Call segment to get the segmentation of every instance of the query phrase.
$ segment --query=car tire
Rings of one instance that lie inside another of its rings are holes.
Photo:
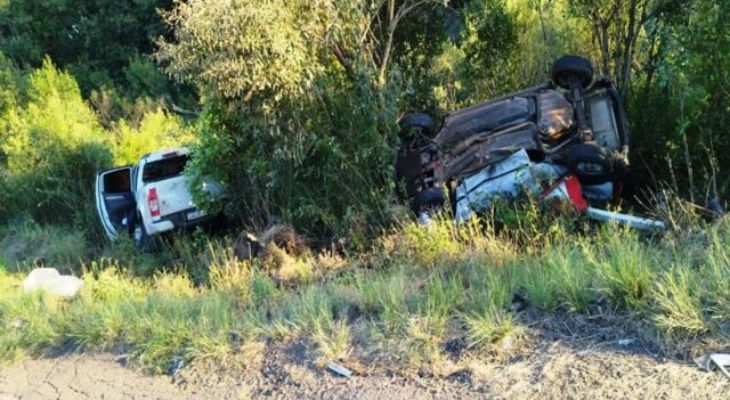
[[[418,215],[422,212],[432,211],[441,208],[445,204],[446,200],[442,190],[438,188],[427,188],[416,194],[411,203],[411,206],[414,212]]]
[[[419,129],[425,134],[430,137],[435,131],[435,124],[433,119],[430,115],[423,113],[410,113],[412,114],[407,114],[400,118],[398,122],[399,127],[404,131],[409,130],[414,128]]]
[[[577,175],[580,182],[586,184],[598,184],[610,181],[612,180],[614,171],[614,161],[606,149],[594,143],[583,143],[572,146],[568,148],[565,158],[565,163],[568,168]]]
[[[559,86],[567,89],[571,89],[571,83],[576,79],[583,89],[587,88],[592,83],[593,75],[593,67],[590,61],[580,56],[569,55],[562,57],[554,62],[552,69],[552,80]]]
[[[142,218],[138,216],[137,222],[134,226],[132,233],[132,239],[135,247],[143,251],[149,251],[153,250],[154,244],[153,239],[146,231]]]

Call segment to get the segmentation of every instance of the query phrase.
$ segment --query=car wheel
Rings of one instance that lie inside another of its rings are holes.
[[[132,237],[134,245],[137,248],[144,251],[151,251],[153,247],[153,238],[148,235],[144,226],[144,221],[143,223],[142,218],[138,218],[136,223],[132,231]]]
[[[413,113],[411,114],[407,114],[400,118],[398,122],[399,127],[403,130],[407,130],[415,128],[420,129],[425,135],[430,136],[434,134],[435,128],[435,124],[433,119],[430,115],[423,113]]]
[[[586,184],[597,184],[606,182],[612,180],[614,169],[614,161],[605,148],[593,143],[585,143],[572,146],[567,151],[565,159],[566,164],[577,176],[580,182]]]
[[[442,191],[438,188],[428,188],[419,192],[414,198],[411,203],[412,209],[417,215],[423,212],[429,212],[440,208],[445,204],[446,200]]]
[[[584,89],[588,87],[592,82],[593,76],[593,65],[586,59],[579,56],[568,55],[556,60],[552,69],[552,80],[561,87],[568,89],[572,89],[572,83],[576,82]]]

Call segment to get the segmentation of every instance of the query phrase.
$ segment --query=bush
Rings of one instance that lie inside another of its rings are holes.
[[[119,121],[114,132],[115,139],[113,144],[115,165],[127,165],[136,163],[143,154],[158,150],[190,144],[195,140],[189,130],[184,127],[180,119],[165,112],[158,108],[157,110],[144,114],[136,129],[123,120]]]
[[[142,115],[138,124],[121,120],[117,121],[112,132],[105,130],[99,122],[99,117],[83,99],[75,79],[69,74],[56,68],[47,58],[42,67],[27,74],[0,59],[0,79],[9,86],[0,96],[0,127],[6,133],[0,136],[0,221],[29,217],[42,224],[58,224],[79,229],[91,237],[103,237],[95,205],[95,179],[98,172],[115,164],[132,164],[144,153],[164,147],[173,147],[192,141],[192,136],[180,120],[159,109]]]
[[[5,217],[28,213],[38,221],[90,227],[98,226],[93,208],[94,180],[97,171],[111,165],[112,153],[109,148],[109,139],[101,129],[94,114],[82,99],[76,81],[67,73],[57,70],[50,60],[46,60],[42,68],[32,73],[28,78],[27,103],[6,111],[2,122],[8,134],[0,138],[0,150],[5,156],[5,163],[8,172],[1,181]]]

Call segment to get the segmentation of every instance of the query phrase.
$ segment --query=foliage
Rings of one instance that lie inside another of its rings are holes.
[[[4,219],[15,219],[29,216],[39,223],[58,223],[79,228],[90,236],[98,233],[99,225],[94,204],[94,183],[97,172],[113,165],[134,163],[143,153],[165,147],[170,147],[193,141],[182,121],[161,110],[142,114],[138,127],[133,129],[127,121],[120,120],[115,123],[111,133],[100,124],[98,116],[83,98],[75,79],[66,71],[58,69],[48,58],[41,68],[25,72],[6,62],[1,70],[4,78],[8,83],[0,121],[3,131],[0,137],[0,216]]]
[[[683,357],[712,346],[713,340],[722,345],[728,336],[727,288],[728,276],[728,228],[724,225],[708,229],[706,235],[682,242],[682,252],[675,252],[677,236],[660,241],[641,241],[617,229],[608,229],[571,239],[559,235],[538,239],[503,262],[491,250],[510,247],[510,236],[457,234],[470,228],[444,220],[431,223],[445,226],[434,230],[405,226],[395,234],[407,237],[434,234],[435,241],[451,241],[452,256],[438,264],[422,265],[423,254],[400,251],[395,258],[379,258],[380,248],[359,256],[373,261],[373,269],[353,268],[336,271],[296,286],[276,285],[274,272],[261,269],[254,263],[236,261],[227,248],[215,242],[207,243],[209,274],[207,282],[195,286],[180,264],[178,272],[156,273],[146,280],[135,276],[118,260],[139,260],[127,255],[87,263],[81,278],[86,282],[78,298],[66,302],[41,293],[23,293],[19,286],[22,275],[0,269],[0,317],[0,360],[11,360],[25,353],[37,354],[72,343],[94,351],[124,347],[133,361],[156,372],[165,372],[176,357],[226,362],[243,352],[248,366],[255,366],[263,349],[261,344],[296,339],[308,340],[319,362],[356,357],[376,357],[382,367],[436,372],[461,360],[444,350],[463,342],[463,356],[529,351],[517,345],[530,337],[536,310],[514,311],[515,300],[547,311],[559,305],[566,314],[559,318],[575,316],[580,320],[600,309],[602,318],[613,318],[604,308],[607,300],[623,320],[651,326],[661,335],[644,335],[645,339]],[[637,262],[650,252],[653,258],[642,265],[653,278],[643,285],[641,297],[630,297],[624,289],[644,280],[644,271],[627,267],[628,261]],[[685,254],[707,254],[696,266]],[[537,318],[543,325],[550,317],[538,312]]]
[[[164,33],[164,24],[155,10],[169,8],[170,0],[141,0],[121,3],[113,0],[7,0],[0,9],[0,24],[3,34],[0,38],[0,50],[16,63],[24,67],[38,68],[47,56],[60,66],[70,71],[78,80],[84,94],[88,94],[93,89],[112,84],[123,84],[132,98],[146,93],[163,94],[157,84],[144,85],[144,80],[137,79],[140,55],[152,53],[154,39]]]
[[[522,315],[509,309],[516,298],[538,309],[581,315],[608,307],[659,332],[655,343],[688,354],[694,345],[729,338],[730,230],[725,223],[700,227],[694,214],[678,221],[694,221],[662,238],[647,238],[610,226],[600,230],[582,225],[571,216],[546,213],[533,203],[500,209],[498,218],[455,225],[445,213],[423,228],[410,220],[393,222],[392,147],[398,144],[396,122],[400,113],[415,110],[441,114],[549,79],[551,61],[566,53],[584,54],[594,61],[597,73],[613,77],[624,95],[632,124],[632,162],[640,187],[665,186],[697,202],[730,192],[730,180],[720,172],[730,168],[727,137],[730,48],[727,1],[620,0],[600,2],[576,0],[371,0],[216,0],[115,2],[107,0],[8,0],[0,12],[0,118],[0,265],[0,359],[76,343],[91,349],[130,348],[133,359],[159,373],[169,368],[174,357],[226,359],[237,351],[253,364],[262,352],[261,342],[301,337],[311,341],[321,362],[368,353],[386,365],[439,369],[451,344],[465,342],[468,350],[499,352],[524,332]],[[268,263],[238,262],[227,249],[226,239],[209,240],[204,234],[174,237],[164,252],[140,255],[127,240],[95,246],[100,232],[93,199],[95,173],[114,164],[134,163],[144,152],[189,143],[196,149],[189,171],[195,183],[211,177],[227,186],[226,212],[248,228],[260,228],[277,218],[306,233],[315,245],[335,239],[360,253],[353,259],[338,259],[336,268],[325,265],[335,256],[292,256],[276,249]],[[83,273],[86,285],[79,298],[68,302],[19,291],[20,271],[42,264]],[[676,199],[669,199],[664,207],[671,213]]]
[[[730,9],[728,3],[704,0],[685,4],[687,10],[656,26],[645,47],[650,55],[642,75],[637,79],[630,109],[635,126],[635,154],[638,184],[656,184],[656,180],[666,182],[678,193],[693,201],[703,203],[715,197],[723,198],[728,192],[729,185],[720,172],[728,169],[727,159],[718,156],[727,152],[730,145],[723,134],[730,115],[727,107],[730,58],[730,27],[721,20]]]
[[[88,189],[97,171],[111,164],[112,155],[108,148],[108,141],[100,127],[93,112],[84,102],[74,79],[67,73],[58,70],[47,59],[42,68],[32,73],[28,78],[27,102],[19,107],[7,110],[3,118],[3,123],[6,134],[0,138],[0,151],[5,155],[5,164],[10,175],[2,181],[4,198],[2,202],[10,215],[28,213],[40,221],[70,223],[90,226],[96,222],[92,208],[77,206],[81,204],[93,204],[93,191]]]
[[[189,129],[185,127],[180,119],[159,109],[144,114],[136,129],[128,124],[125,120],[120,120],[117,124],[114,134],[113,150],[115,159],[114,165],[128,165],[137,162],[143,154],[162,149],[174,147],[184,144],[192,144],[195,140]]]
[[[189,2],[178,6],[167,18],[176,28],[176,41],[162,44],[158,57],[166,64],[168,73],[185,81],[193,81],[209,98],[199,126],[201,142],[192,165],[192,174],[197,180],[209,175],[225,184],[231,197],[230,213],[252,226],[261,226],[273,216],[292,222],[299,228],[319,238],[354,233],[356,239],[376,226],[368,223],[381,221],[390,190],[388,137],[395,119],[396,82],[381,87],[375,83],[375,74],[356,60],[338,62],[331,49],[337,39],[349,34],[347,9],[337,9],[327,2],[317,5],[304,2],[283,2],[276,7],[258,7],[255,2],[240,4],[232,9],[208,2]]]

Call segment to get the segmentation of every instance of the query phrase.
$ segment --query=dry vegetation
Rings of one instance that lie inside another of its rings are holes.
[[[61,348],[125,351],[135,363],[157,373],[168,371],[175,358],[210,360],[237,367],[256,366],[267,345],[304,340],[316,350],[317,365],[337,359],[359,370],[391,369],[440,375],[449,373],[476,356],[499,361],[527,351],[538,335],[533,324],[546,316],[563,321],[569,329],[581,330],[580,319],[624,321],[622,329],[668,357],[684,358],[713,350],[726,350],[730,339],[730,227],[726,221],[687,232],[649,238],[617,227],[577,227],[571,218],[532,222],[533,229],[498,229],[483,221],[457,226],[444,217],[424,227],[408,221],[384,234],[369,252],[346,257],[330,253],[291,255],[277,248],[265,259],[246,263],[236,259],[226,239],[210,239],[202,235],[174,238],[167,249],[154,257],[136,254],[123,242],[101,251],[106,257],[82,264],[81,271],[86,284],[78,298],[66,302],[40,293],[23,294],[19,287],[24,272],[34,265],[55,265],[70,257],[47,252],[54,244],[45,245],[44,257],[27,262],[7,259],[0,280],[3,289],[0,298],[0,352],[6,362],[26,354],[39,355]],[[39,236],[66,242],[64,232],[42,235],[43,227],[28,225],[6,233],[4,240],[27,241]],[[153,270],[150,280],[133,274]],[[78,260],[89,260],[79,253]]]

